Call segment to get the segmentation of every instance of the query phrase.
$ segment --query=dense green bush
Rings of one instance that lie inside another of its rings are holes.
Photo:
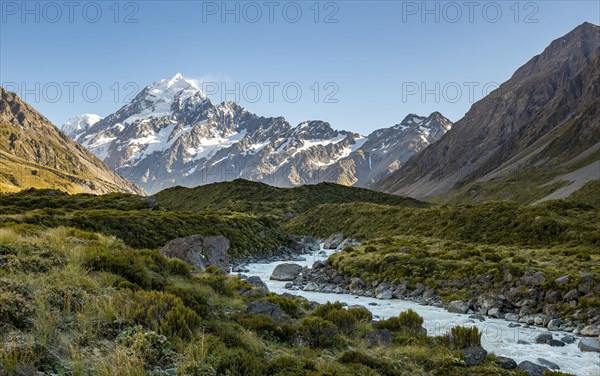
[[[267,365],[260,357],[241,348],[228,348],[220,351],[216,356],[214,367],[217,375],[263,375]]]
[[[351,350],[343,353],[338,359],[339,362],[345,364],[350,364],[363,365],[375,370],[380,374],[386,376],[399,376],[404,375],[401,369],[397,369],[391,362],[381,359],[376,358],[365,354],[359,351]]]
[[[142,251],[127,249],[119,251],[108,250],[102,247],[91,248],[86,258],[84,265],[92,271],[103,271],[112,273],[122,277],[131,282],[145,289],[162,289],[165,285],[164,276],[158,273],[149,273],[148,268],[151,264],[152,257],[143,257]],[[158,268],[153,263],[154,269]],[[166,266],[166,259],[163,258],[165,263]]]
[[[371,312],[367,309],[362,307],[352,307],[354,308],[349,308],[348,311],[358,322],[362,321],[367,322],[371,322],[373,318],[373,316]]]
[[[263,217],[255,217],[249,214],[233,213],[206,214],[187,212],[169,212],[153,210],[127,210],[103,209],[77,210],[60,213],[35,210],[22,215],[2,217],[0,208],[0,224],[5,226],[20,223],[50,227],[66,226],[86,231],[101,233],[118,237],[129,247],[154,249],[161,247],[171,240],[176,238],[198,234],[209,236],[220,235],[228,238],[231,246],[229,253],[234,257],[270,252],[288,243],[287,237],[275,220]]]
[[[302,339],[308,343],[310,347],[317,348],[334,348],[343,346],[343,341],[339,335],[338,328],[332,323],[319,317],[310,317],[304,319],[299,330]]]
[[[247,337],[244,336],[244,331],[242,326],[236,322],[231,320],[216,319],[212,319],[203,323],[203,328],[207,332],[212,333],[221,343],[230,348],[241,348],[253,353],[256,349],[253,343],[249,342]]]
[[[186,306],[190,308],[202,318],[206,318],[210,317],[211,311],[211,305],[209,302],[210,298],[205,289],[202,289],[198,284],[191,284],[193,285],[182,287],[184,286],[176,286],[170,285],[165,287],[164,291],[180,298]]]
[[[128,318],[145,327],[164,335],[171,337],[190,338],[193,333],[201,327],[201,319],[194,311],[184,305],[181,299],[171,294],[157,291],[145,291],[141,290],[131,293],[131,306],[128,313]]]
[[[377,329],[386,329],[390,331],[412,336],[425,334],[424,330],[422,326],[423,322],[423,318],[418,315],[417,313],[410,309],[409,310],[402,312],[399,316],[390,318],[376,322],[372,325]]]
[[[280,309],[288,315],[292,317],[296,318],[300,317],[303,312],[302,305],[302,300],[285,296],[270,293],[268,296],[263,299],[279,306]]]
[[[382,238],[393,235],[408,235],[432,237],[466,242],[503,245],[546,246],[561,244],[578,245],[600,245],[600,230],[597,226],[600,210],[590,206],[583,206],[567,201],[556,201],[532,205],[520,205],[508,202],[488,202],[476,205],[464,204],[435,206],[430,208],[418,209],[362,203],[353,203],[336,205],[330,204],[321,205],[287,222],[284,226],[287,231],[294,234],[326,237],[333,233],[343,233],[347,236],[365,239]],[[332,217],[341,219],[331,222]]]
[[[265,214],[282,217],[287,213],[301,213],[320,204],[327,203],[370,202],[374,203],[412,207],[425,207],[429,204],[405,197],[387,194],[366,189],[346,186],[329,183],[321,183],[314,185],[305,185],[289,189],[274,187],[261,183],[238,179],[233,181],[204,185],[193,188],[175,187],[164,190],[156,194],[160,206],[172,210],[186,210],[203,211],[212,210],[246,212]]]
[[[185,262],[176,258],[172,258],[174,259],[169,259],[168,264],[168,269],[171,275],[178,275],[182,276],[186,278],[191,278],[192,275],[190,265]]]
[[[312,372],[317,371],[315,364],[311,361],[306,359],[288,355],[284,355],[275,358],[270,361],[266,374],[274,376],[299,376],[313,374]]]
[[[313,315],[318,317],[325,318],[329,313],[330,312],[334,310],[339,310],[343,309],[343,305],[338,301],[334,302],[328,302],[324,304],[322,304],[316,307],[313,312]]]
[[[50,271],[65,264],[66,260],[63,254],[49,249],[49,246],[34,244],[0,244],[0,268],[18,270],[29,273],[42,273]]]
[[[246,328],[255,332],[265,338],[281,342],[286,343],[290,340],[292,336],[297,330],[297,328],[291,325],[283,323],[279,323],[270,317],[262,314],[256,315],[245,315],[239,319],[241,325]]]
[[[357,322],[356,318],[349,312],[345,309],[336,309],[328,312],[325,319],[333,323],[338,329],[341,333],[347,335],[353,332]]]
[[[481,333],[477,327],[472,327],[468,328],[459,326],[455,326],[450,331],[445,337],[449,347],[453,349],[462,349],[475,346],[481,346]]]

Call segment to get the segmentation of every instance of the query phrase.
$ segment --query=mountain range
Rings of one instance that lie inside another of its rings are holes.
[[[129,103],[106,117],[91,114],[79,115],[63,124],[61,132],[44,117],[12,93],[0,90],[0,121],[2,144],[0,148],[0,182],[4,191],[15,191],[27,188],[57,188],[72,192],[103,193],[117,191],[140,193],[154,193],[173,186],[191,187],[242,178],[281,187],[288,187],[325,182],[365,187],[426,200],[445,202],[508,200],[527,203],[562,198],[597,190],[600,180],[600,27],[586,22],[566,35],[554,41],[541,53],[516,70],[512,77],[489,95],[474,104],[464,117],[454,124],[437,111],[426,117],[409,113],[398,125],[377,130],[366,136],[334,128],[324,120],[305,121],[294,127],[282,117],[261,117],[233,102],[213,103],[200,89],[197,83],[178,74],[147,86]]]
[[[85,148],[70,139],[67,135],[60,131],[47,119],[13,93],[6,91],[0,87],[0,192],[13,192],[31,188],[45,188],[58,189],[72,193],[96,193],[123,192],[143,194],[144,190],[115,173]]]
[[[416,154],[399,169],[376,185],[379,190],[421,199],[447,201],[481,201],[495,199],[528,202],[564,198],[588,184],[598,184],[600,177],[600,26],[584,23],[566,35],[552,42],[541,54],[534,57],[516,71],[513,76],[496,90],[473,105],[466,115],[435,143]]]
[[[333,129],[329,123],[321,121],[306,121],[293,128],[283,117],[261,117],[232,102],[214,104],[202,92],[196,82],[179,75],[158,81],[146,87],[129,103],[114,113],[103,118],[97,115],[80,115],[66,122],[61,129],[86,147],[118,173],[153,193],[169,187],[181,185],[189,187],[241,178],[283,187],[328,182],[367,187],[396,170],[413,155],[436,141],[452,126],[452,122],[436,111],[427,117],[410,114],[400,123],[390,128],[379,129],[366,137],[356,133]]]

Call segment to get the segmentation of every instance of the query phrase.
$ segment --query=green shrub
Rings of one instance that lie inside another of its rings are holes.
[[[215,266],[209,266],[203,274],[194,275],[194,280],[202,284],[210,286],[217,294],[226,296],[227,297],[232,297],[236,295],[240,287],[244,286],[248,288],[247,282],[241,281],[239,277],[235,277],[229,276]]]
[[[425,334],[424,330],[422,326],[423,322],[423,318],[414,311],[410,309],[403,312],[397,317],[393,317],[379,321],[372,325],[377,329],[385,329],[402,334],[413,335],[420,335]]]
[[[338,359],[338,362],[345,364],[352,364],[363,365],[368,367],[377,371],[382,375],[388,376],[399,376],[404,374],[400,370],[396,369],[390,362],[370,356],[358,351],[352,350],[344,352]]]
[[[44,273],[55,269],[64,265],[66,261],[65,257],[62,253],[51,250],[46,246],[35,244],[0,244],[0,260],[1,258],[0,268],[7,270],[18,270],[29,273]]]
[[[332,323],[319,317],[310,317],[303,320],[299,332],[302,338],[308,343],[310,347],[317,348],[329,348],[340,347],[343,343],[341,337],[340,339],[338,328]]]
[[[300,376],[309,374],[309,372],[317,370],[314,362],[301,358],[289,355],[283,355],[270,360],[266,374],[274,376],[295,376],[300,375]]]
[[[475,346],[481,346],[481,333],[477,327],[471,327],[469,328],[458,326],[452,328],[446,336],[448,346],[452,349],[462,349]]]
[[[326,315],[325,319],[332,322],[338,329],[341,333],[346,335],[351,334],[354,330],[357,321],[355,317],[351,313],[344,309],[340,309],[336,310],[332,310]]]
[[[377,248],[375,246],[371,245],[364,247],[364,250],[366,253],[370,253],[377,252]]]
[[[226,347],[233,348],[242,348],[251,352],[255,350],[253,343],[246,338],[245,333],[242,326],[234,321],[218,319],[213,319],[204,323],[204,328],[207,332],[211,333],[223,343]]]
[[[213,354],[215,357],[215,368],[217,375],[263,375],[267,365],[265,363],[260,357],[241,348],[229,348],[221,350],[218,354]]]
[[[93,271],[103,271],[112,273],[122,277],[131,282],[145,289],[161,289],[165,286],[165,281],[162,275],[155,273],[149,273],[145,263],[152,258],[145,257],[139,252],[134,250],[128,249],[120,251],[114,250],[110,250],[101,247],[97,247],[91,250],[84,263],[85,266]]]
[[[239,319],[241,325],[246,328],[265,338],[281,342],[288,342],[292,336],[296,332],[296,328],[290,325],[278,323],[270,317],[263,314],[256,315],[248,315],[244,316]]]
[[[170,285],[163,290],[166,292],[174,295],[180,298],[186,306],[190,308],[203,318],[208,318],[211,313],[211,306],[209,302],[209,296],[199,286],[195,285],[183,287]]]
[[[167,336],[174,337],[189,338],[195,330],[199,328],[201,324],[201,319],[194,311],[184,305],[181,299],[172,294],[155,291],[145,291],[141,290],[131,294],[132,306],[128,314],[128,318],[145,327]]]
[[[299,318],[303,311],[301,307],[301,300],[271,293],[263,299],[270,302],[276,304],[283,311],[288,315],[295,318]]]
[[[355,308],[350,308],[347,310],[356,320],[357,321],[371,322],[373,318],[373,316],[371,312],[366,308],[362,307],[353,307]]]
[[[315,308],[313,312],[313,315],[318,317],[325,318],[329,313],[330,312],[334,310],[339,310],[343,309],[343,305],[338,301],[337,301],[333,303],[329,302],[320,305]]]
[[[3,346],[0,346],[0,374],[9,376],[26,375],[33,375],[38,371],[44,373],[52,373],[61,370],[60,359],[49,350],[47,346],[44,346],[38,343],[26,344],[22,343],[15,346],[15,343],[3,343]]]
[[[174,275],[178,275],[182,276],[186,278],[191,278],[191,269],[189,265],[183,261],[175,258],[168,260],[168,269],[170,274]]]

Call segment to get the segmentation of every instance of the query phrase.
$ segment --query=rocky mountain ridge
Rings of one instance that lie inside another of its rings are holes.
[[[15,94],[0,88],[0,186],[4,192],[13,192],[31,188],[47,188],[64,190],[70,193],[91,193],[98,194],[114,192],[122,192],[144,194],[143,190],[115,173],[83,147],[70,139],[67,135],[60,131],[47,119]]]
[[[367,137],[351,132],[333,129],[329,123],[321,121],[306,121],[293,128],[283,117],[266,118],[255,115],[232,101],[214,104],[202,92],[196,82],[178,74],[171,78],[159,81],[145,88],[128,104],[109,116],[92,123],[80,117],[71,120],[62,127],[73,139],[81,143],[116,171],[152,192],[178,185],[189,187],[242,178],[283,187],[329,182],[366,187],[397,169],[413,154],[439,139],[453,124],[437,112],[425,117],[411,114],[399,124],[390,128],[377,130]]]
[[[450,201],[475,201],[509,199],[521,202],[533,202],[546,199],[567,197],[588,182],[600,180],[600,26],[584,23],[566,35],[554,41],[540,54],[518,69],[511,78],[488,96],[474,104],[465,116],[434,144],[415,155],[400,169],[381,181],[376,187],[381,190],[423,199],[439,198]]]

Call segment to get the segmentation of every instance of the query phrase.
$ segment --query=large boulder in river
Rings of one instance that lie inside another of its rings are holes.
[[[466,302],[460,300],[456,300],[449,303],[448,307],[448,311],[452,313],[459,313],[463,314],[467,313],[469,308],[469,304]]]
[[[600,339],[596,338],[588,337],[586,337],[581,339],[578,345],[578,347],[581,351],[586,352],[600,352]]]
[[[229,272],[230,257],[228,251],[230,244],[228,239],[222,236],[209,236],[193,235],[187,237],[179,238],[172,240],[162,247],[160,252],[167,257],[180,259],[191,265],[196,267],[201,270],[205,270],[209,266],[215,266],[224,271]]]
[[[274,270],[270,278],[271,280],[284,281],[293,281],[302,271],[302,266],[297,264],[284,263],[277,266]]]
[[[322,246],[326,249],[336,249],[341,245],[344,240],[344,235],[339,233],[338,234],[334,234],[332,235],[328,238],[324,240],[324,245]]]

